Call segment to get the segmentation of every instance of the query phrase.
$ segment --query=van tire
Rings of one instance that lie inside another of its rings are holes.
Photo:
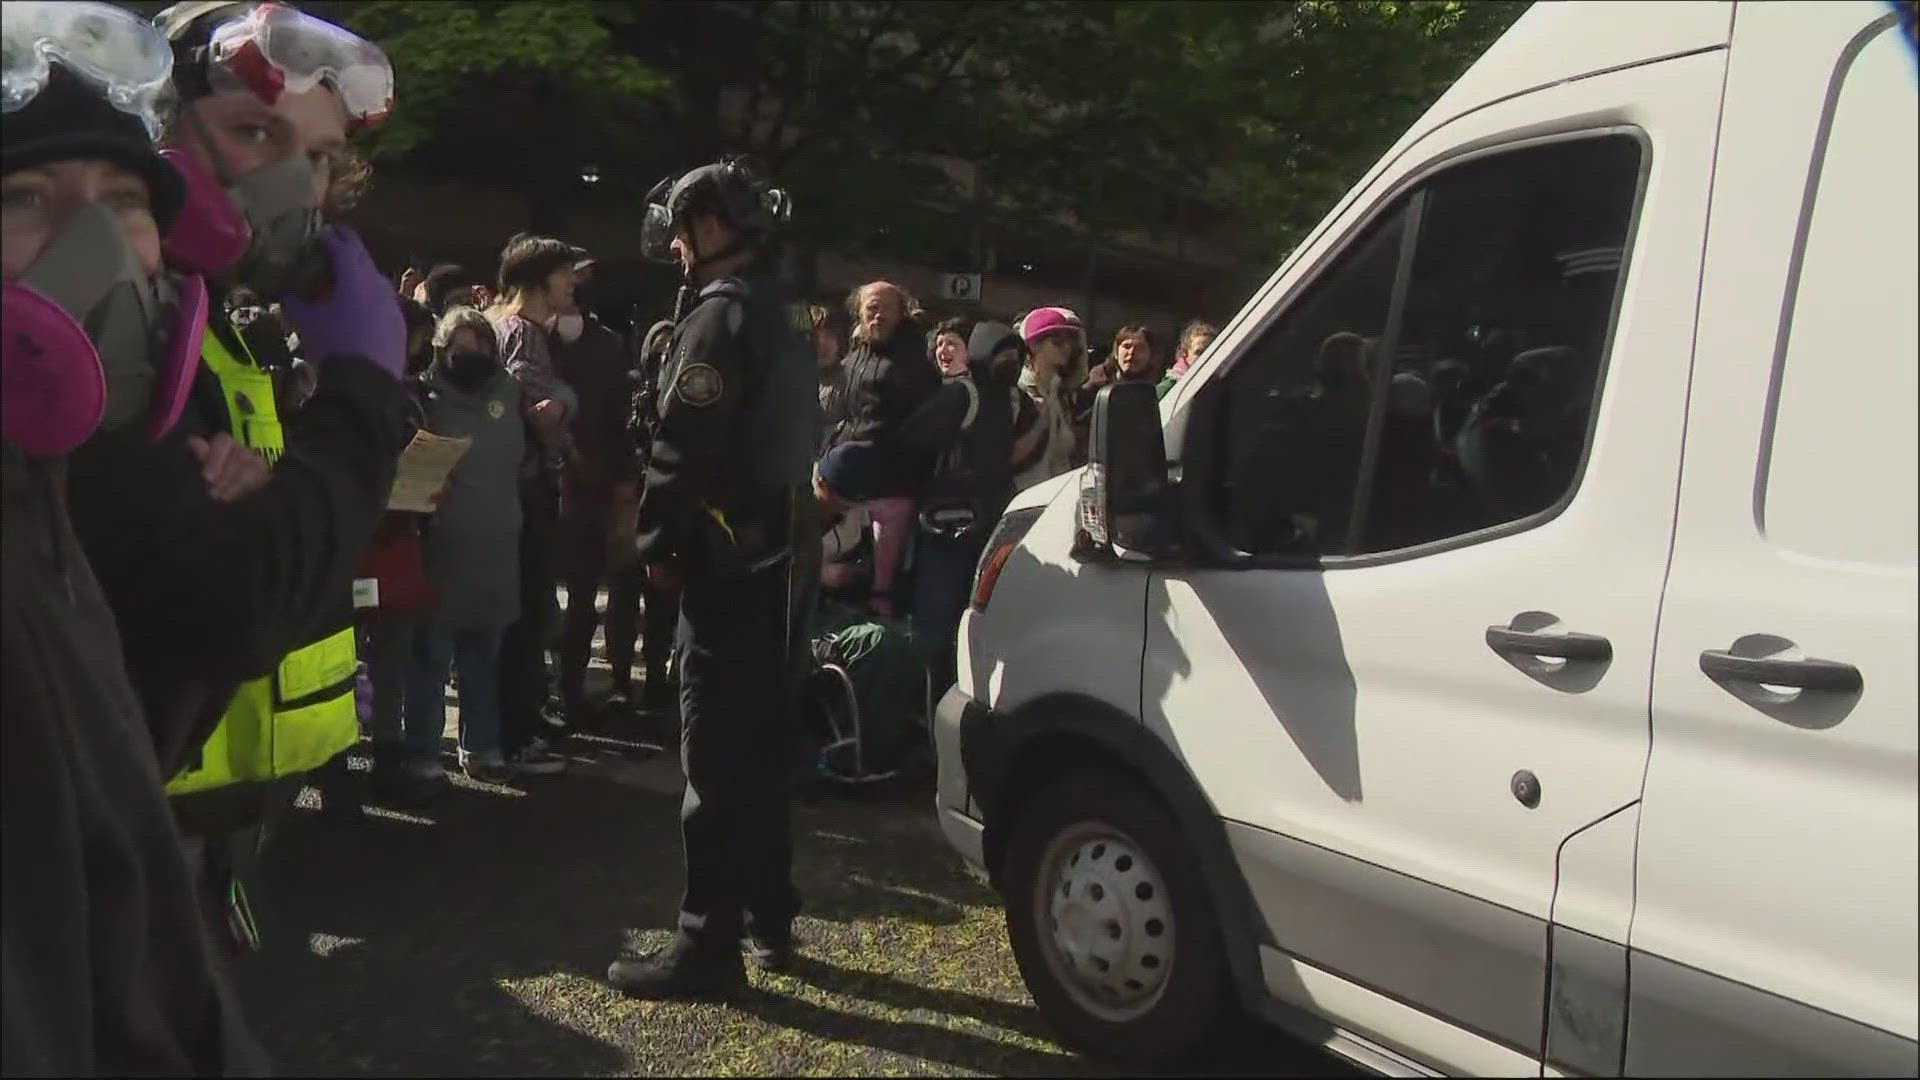
[[[1107,770],[1083,767],[1047,784],[1019,807],[1009,830],[1002,877],[1009,936],[1023,979],[1042,1014],[1066,1044],[1091,1055],[1130,1064],[1173,1064],[1189,1060],[1226,1017],[1231,999],[1227,962],[1201,866],[1168,812],[1144,785]],[[1072,947],[1091,940],[1106,956]],[[1154,979],[1143,998],[1137,976]],[[1160,962],[1166,945],[1171,945],[1171,962]]]

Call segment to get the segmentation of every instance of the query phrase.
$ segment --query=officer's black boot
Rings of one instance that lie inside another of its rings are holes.
[[[629,996],[642,999],[727,997],[745,986],[745,972],[739,955],[735,950],[698,946],[685,936],[677,936],[674,942],[666,948],[636,959],[620,958],[609,967],[608,978],[613,986]]]
[[[747,956],[762,970],[779,973],[791,970],[794,954],[793,936],[790,929],[783,933],[750,933],[741,941]]]

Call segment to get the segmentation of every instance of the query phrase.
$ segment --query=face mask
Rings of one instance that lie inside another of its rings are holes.
[[[570,345],[577,341],[584,331],[584,316],[580,314],[558,314],[556,321],[556,332],[563,342]]]
[[[459,388],[470,392],[483,386],[499,367],[491,355],[477,352],[450,353],[446,359],[446,370],[449,381]]]
[[[143,415],[149,416],[149,433],[158,438],[176,421],[192,383],[206,314],[205,286],[195,277],[178,280],[145,275],[113,212],[92,204],[77,211],[18,281],[5,283],[5,436],[26,451],[43,455],[66,453],[99,428],[116,429]]]

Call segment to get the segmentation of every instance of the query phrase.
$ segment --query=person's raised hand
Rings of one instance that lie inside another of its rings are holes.
[[[201,466],[211,496],[217,501],[232,503],[263,488],[271,477],[270,469],[261,455],[233,439],[229,434],[222,432],[207,438],[192,436],[186,441]]]
[[[333,226],[319,235],[331,263],[331,290],[317,299],[291,292],[281,299],[282,311],[300,337],[306,359],[321,364],[333,356],[357,354],[398,378],[404,372],[406,329],[398,297],[355,232],[347,226]]]
[[[399,281],[398,290],[399,295],[411,298],[415,296],[415,290],[424,282],[424,278],[416,268],[410,267],[403,272]]]

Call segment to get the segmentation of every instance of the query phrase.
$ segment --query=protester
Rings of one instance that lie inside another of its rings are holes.
[[[953,317],[942,321],[929,335],[929,355],[942,376],[949,379],[965,374],[968,370],[968,345],[967,336],[971,331],[972,321],[962,317]]]
[[[628,363],[618,336],[580,308],[581,282],[570,296],[556,299],[555,363],[559,376],[574,388],[582,406],[573,424],[574,449],[563,472],[559,530],[567,600],[559,657],[558,676],[562,705],[570,729],[588,722],[584,683],[596,618],[596,594],[615,568],[609,565],[611,543],[617,531],[626,537],[628,554],[632,552],[632,523],[637,512],[639,465],[629,429]],[[617,627],[611,599],[608,616],[609,645]]]
[[[1083,464],[1087,452],[1092,412],[1099,389],[1116,381],[1138,381],[1157,385],[1160,375],[1157,344],[1151,331],[1142,324],[1130,324],[1117,331],[1107,358],[1091,369],[1073,398],[1075,465]]]
[[[891,282],[875,281],[854,290],[848,307],[855,320],[851,349],[843,362],[846,382],[845,401],[830,445],[855,447],[847,459],[850,489],[840,493],[848,499],[868,504],[876,537],[872,604],[876,614],[891,615],[894,609],[893,587],[913,528],[914,498],[932,463],[931,456],[909,444],[900,431],[908,415],[939,387],[940,376],[928,359],[925,344],[915,323],[920,312],[908,292]]]
[[[838,421],[845,416],[846,371],[843,361],[847,345],[845,318],[826,305],[809,305],[808,316],[819,382],[819,397],[822,431],[818,452],[823,453],[832,443]]]
[[[1187,324],[1180,336],[1173,363],[1156,388],[1157,396],[1164,397],[1178,379],[1183,376],[1191,365],[1204,351],[1217,331],[1215,327],[1207,322],[1197,320]]]
[[[914,556],[914,597],[912,619],[916,635],[930,652],[935,692],[943,691],[954,680],[953,647],[978,560],[988,536],[1012,496],[1016,432],[1037,426],[1037,407],[1018,387],[1026,350],[1019,336],[1007,325],[955,319],[942,323],[936,337],[936,356],[953,341],[965,341],[958,371],[908,420],[911,436],[940,451],[921,500]]]
[[[610,553],[610,579],[604,638],[612,678],[607,708],[610,717],[631,711],[636,703],[631,684],[636,638],[640,647],[643,679],[637,710],[646,717],[640,736],[670,742],[666,715],[676,708],[678,689],[669,665],[679,614],[679,597],[673,590],[654,587],[637,556],[637,506],[631,519],[623,507],[618,525],[623,532],[614,542],[625,548]],[[657,382],[672,341],[674,323],[664,320],[655,323],[641,341],[635,408],[637,416],[629,425],[630,433],[636,432],[636,468],[643,476],[650,456],[653,429],[656,423]]]
[[[444,788],[445,774],[436,755],[431,766],[421,763],[420,755],[410,754],[403,740],[404,697],[416,639],[423,637],[433,598],[426,576],[422,543],[426,514],[387,509],[364,559],[360,576],[374,582],[374,601],[358,613],[358,645],[363,668],[362,728],[371,739],[373,766],[370,781],[374,797],[411,804],[424,801]],[[433,363],[436,322],[421,303],[403,299],[401,304],[408,331],[405,383],[408,390],[410,432],[426,427],[422,381]],[[441,733],[435,730],[431,736],[436,751]],[[430,723],[423,715],[415,724]],[[413,741],[424,742],[424,732]]]
[[[401,299],[400,304],[407,335],[405,377],[416,378],[425,372],[433,357],[433,340],[437,316],[425,305],[409,299]]]
[[[422,303],[436,319],[451,308],[462,306],[479,307],[480,294],[476,290],[479,281],[458,264],[444,263],[432,268],[419,285],[415,299]]]
[[[531,427],[527,461],[522,470],[521,617],[508,627],[501,646],[501,725],[503,749],[520,772],[545,775],[565,771],[565,760],[550,752],[547,731],[558,733],[545,717],[550,682],[546,654],[549,638],[560,629],[556,596],[560,472],[573,444],[565,423],[578,409],[578,399],[557,373],[551,353],[550,329],[561,303],[570,304],[579,270],[591,262],[584,251],[555,239],[519,234],[504,246],[498,278],[500,295],[488,313],[497,333],[501,360],[522,388],[522,412]]]
[[[259,1075],[267,1062],[245,1026],[204,926],[180,834],[166,805],[155,739],[172,733],[148,722],[127,671],[116,621],[68,518],[67,454],[103,424],[165,433],[178,421],[171,393],[193,369],[199,325],[177,314],[200,286],[162,270],[161,239],[176,226],[184,199],[182,179],[154,151],[156,100],[169,75],[170,56],[161,34],[121,9],[94,3],[9,5],[1,22],[9,109],[0,136],[4,226],[0,236],[6,334],[0,349],[0,576],[0,714],[5,717],[0,935],[0,1072],[8,1076]],[[193,467],[202,499],[208,481]]]
[[[871,568],[871,543],[866,536],[867,514],[863,508],[838,498],[833,489],[846,483],[841,468],[850,458],[845,447],[829,451],[819,463],[814,482],[814,494],[823,513],[821,591],[807,630],[813,664],[832,664],[846,672],[860,720],[856,731],[843,720],[837,729],[820,716],[815,733],[825,744],[809,763],[814,777],[857,780],[899,768],[912,748],[925,746],[929,649],[914,623],[874,616],[865,603]],[[822,692],[809,702],[817,710],[837,710],[844,719],[846,684],[828,678],[817,683]],[[955,398],[965,397],[964,389],[955,386]]]
[[[245,951],[259,946],[255,894],[261,823],[272,810],[290,806],[305,773],[321,769],[324,810],[358,809],[342,794],[345,750],[359,739],[353,696],[352,578],[384,505],[406,433],[404,396],[395,377],[403,364],[404,327],[395,296],[351,230],[316,230],[320,210],[351,194],[357,175],[334,166],[350,132],[390,108],[391,73],[377,48],[289,8],[196,4],[161,14],[173,47],[175,89],[184,102],[165,151],[187,181],[185,209],[162,249],[170,267],[213,275],[196,395],[155,401],[180,410],[175,427],[108,426],[71,458],[72,516],[120,628],[133,682],[142,699],[176,814],[207,874],[208,922]],[[319,376],[314,394],[297,416],[280,417],[270,375],[255,364],[225,315],[224,293],[242,282],[281,307]],[[277,44],[266,64],[290,83],[269,107],[204,47],[215,29],[256,44],[270,19]],[[336,71],[358,64],[350,96],[313,77],[314,63]],[[316,300],[286,290],[307,273],[325,276],[333,286]],[[208,484],[239,469],[244,480]]]
[[[1017,383],[1036,405],[1042,435],[1030,453],[1024,454],[1016,461],[1016,489],[1022,489],[1070,470],[1074,443],[1069,407],[1063,388],[1065,379],[1078,369],[1085,352],[1084,325],[1070,309],[1049,306],[1030,312],[1023,320],[1021,333],[1029,351]]]
[[[503,368],[490,322],[473,308],[454,308],[441,318],[434,336],[435,357],[424,384],[423,411],[427,430],[440,437],[473,440],[455,467],[425,530],[424,561],[436,606],[413,647],[414,660],[405,693],[405,743],[413,779],[432,782],[438,772],[445,689],[450,665],[459,671],[459,764],[470,777],[488,783],[503,783],[517,772],[503,752],[500,650],[505,629],[521,617],[520,474],[528,436],[519,412],[520,386]]]

